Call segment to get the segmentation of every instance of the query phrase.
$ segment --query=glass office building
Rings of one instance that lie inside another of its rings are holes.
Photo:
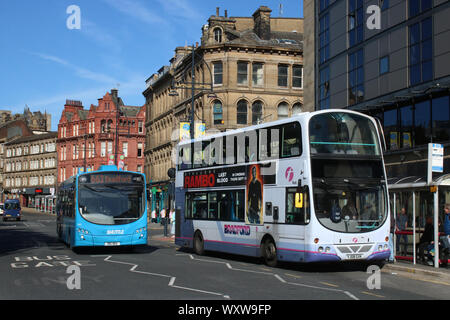
[[[435,184],[439,184],[439,209],[445,203],[450,203],[450,193],[442,185],[450,182],[450,4],[447,0],[304,0],[305,27],[304,62],[305,83],[311,83],[304,90],[304,98],[313,101],[316,110],[332,108],[345,108],[363,112],[378,118],[383,126],[387,150],[385,154],[387,174],[393,185],[391,196],[396,193],[396,201],[403,199],[397,206],[406,206],[412,223],[412,208],[417,206],[416,217],[433,214],[433,206],[427,199],[433,199],[426,180],[428,155],[428,143],[438,143],[444,145],[444,172],[433,176]],[[409,203],[413,190],[418,202],[414,205]],[[405,189],[399,188],[406,180]],[[307,79],[308,75],[314,79]]]
[[[389,177],[396,177],[426,174],[427,144],[431,142],[444,144],[445,150],[445,172],[450,173],[449,153],[450,139],[450,103],[449,99],[450,69],[450,1],[438,0],[327,0],[314,1],[304,0],[305,25],[311,25],[309,32],[314,35],[314,40],[306,50],[314,50],[313,58],[305,62],[305,74],[314,65],[314,104],[316,110],[332,108],[347,108],[364,112],[378,118],[383,126],[388,150],[385,155]],[[379,26],[376,25],[377,12],[372,10],[371,5],[379,9]]]

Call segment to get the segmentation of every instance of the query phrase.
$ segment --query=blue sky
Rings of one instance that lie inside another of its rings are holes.
[[[119,87],[119,94],[127,105],[143,105],[145,101],[142,92],[145,87],[145,80],[173,57],[175,47],[200,42],[201,28],[220,6],[221,16],[227,8],[229,16],[251,16],[260,5],[269,6],[273,11],[271,16],[280,17],[280,3],[283,9],[282,17],[303,17],[302,0],[207,0],[32,0],[0,0],[0,109],[21,113],[27,104],[32,111],[46,111],[52,114],[52,131],[56,129],[66,99],[81,100],[86,109],[114,87]],[[81,30],[69,30],[65,24],[70,15],[65,12],[70,5],[77,5],[81,11]]]

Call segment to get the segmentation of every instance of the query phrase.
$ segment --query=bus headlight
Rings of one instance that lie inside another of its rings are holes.
[[[89,233],[89,231],[81,228],[78,228],[77,231],[79,233],[88,235]]]

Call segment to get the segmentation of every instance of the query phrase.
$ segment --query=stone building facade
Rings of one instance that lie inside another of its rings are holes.
[[[268,7],[262,6],[255,11],[252,17],[228,17],[226,10],[224,16],[220,16],[218,8],[216,15],[209,18],[208,23],[202,27],[201,45],[177,48],[169,66],[165,66],[147,80],[147,88],[143,93],[146,99],[147,112],[146,121],[147,135],[145,155],[145,170],[151,187],[155,186],[153,194],[158,200],[159,205],[168,205],[167,196],[169,181],[167,171],[174,166],[172,159],[172,151],[179,139],[178,129],[181,122],[189,121],[193,95],[195,108],[195,121],[205,123],[207,131],[212,129],[224,131],[288,117],[305,110],[303,104],[303,20],[298,18],[273,18]],[[194,51],[194,81],[192,75],[192,57]],[[191,87],[193,81],[197,89],[192,92]],[[161,195],[155,194],[157,190]]]
[[[81,171],[95,171],[102,165],[108,165],[111,155],[116,159],[124,155],[124,170],[139,172],[143,172],[144,164],[145,132],[144,122],[145,118],[145,106],[126,106],[118,95],[118,90],[113,89],[98,100],[98,106],[91,105],[88,111],[84,109],[81,101],[67,100],[59,122],[57,146],[58,154],[58,183],[62,182]],[[119,115],[117,109],[116,105],[119,105]],[[113,159],[114,164],[118,163]]]
[[[5,148],[5,144],[11,141],[20,137],[25,137],[32,136],[33,132],[28,126],[26,122],[22,119],[15,120],[9,121],[0,125],[0,188],[1,192],[0,199],[2,202],[5,198],[5,195],[3,191],[4,187],[3,182],[4,178],[4,174],[5,154],[6,156]]]
[[[3,185],[4,191],[10,197],[20,198],[23,206],[34,206],[36,196],[54,195],[56,190],[57,178],[56,179],[57,169],[56,140],[57,134],[55,131],[46,133],[27,136],[18,138],[4,144],[4,152],[5,156],[3,174]]]
[[[27,126],[33,131],[40,132],[51,132],[51,114],[47,114],[46,112],[42,113],[41,111],[31,112],[29,107],[25,107],[23,114],[17,113],[19,114],[14,114],[9,110],[0,110],[0,125],[2,125],[12,121],[22,120],[26,122]]]

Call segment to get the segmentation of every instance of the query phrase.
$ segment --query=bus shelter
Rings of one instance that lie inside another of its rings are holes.
[[[427,217],[433,217],[434,239],[438,239],[439,231],[439,224],[444,222],[444,205],[450,202],[450,174],[443,175],[435,176],[430,184],[427,183],[427,177],[412,176],[399,178],[392,178],[388,179],[388,183],[390,198],[390,204],[391,212],[394,216],[396,222],[401,209],[405,208],[408,219],[407,229],[404,231],[396,231],[396,235],[407,235],[407,255],[402,255],[397,254],[397,236],[394,237],[394,253],[396,260],[408,260],[416,264],[417,260],[417,247],[420,236],[424,230]],[[434,241],[434,266],[439,269],[439,253],[438,242]]]
[[[54,214],[56,214],[56,196],[50,195],[44,195],[40,196],[36,196],[34,200],[34,206],[36,210],[43,212]]]

